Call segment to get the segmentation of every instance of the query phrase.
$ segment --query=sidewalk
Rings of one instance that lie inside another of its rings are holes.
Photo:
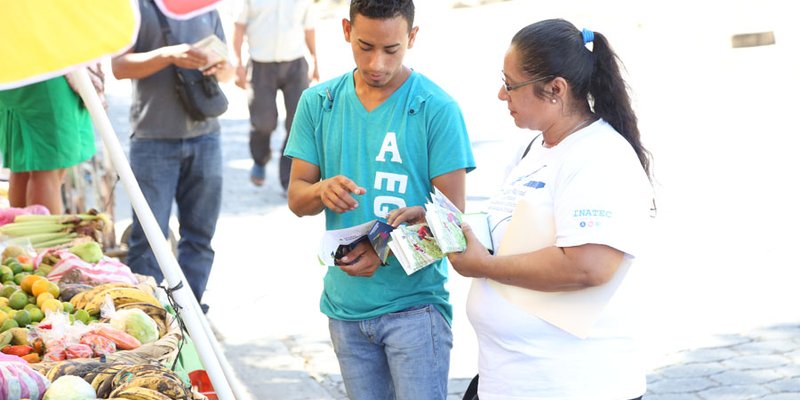
[[[786,127],[795,127],[796,93],[800,92],[800,58],[778,37],[778,46],[731,51],[728,39],[734,31],[730,9],[720,18],[715,7],[684,4],[692,13],[674,10],[641,11],[637,2],[614,1],[602,6],[588,1],[566,5],[534,3],[528,0],[492,1],[485,6],[438,10],[442,15],[419,12],[420,35],[409,55],[410,64],[438,82],[460,102],[469,127],[479,168],[468,176],[469,209],[491,191],[504,154],[499,141],[519,134],[496,96],[503,53],[514,31],[531,20],[560,15],[608,34],[626,64],[645,143],[655,156],[660,228],[653,240],[653,255],[641,263],[646,281],[642,298],[649,308],[641,323],[647,330],[648,400],[800,399],[800,292],[796,288],[800,273],[795,262],[796,235],[775,234],[800,225],[800,216],[794,210],[800,198],[790,183],[796,181],[798,139]],[[257,188],[249,183],[248,122],[244,92],[226,84],[231,109],[222,117],[224,173],[223,209],[214,243],[218,253],[205,301],[212,306],[208,316],[219,335],[231,365],[254,399],[299,400],[346,399],[319,302],[324,271],[313,258],[324,224],[321,216],[298,218],[287,209],[278,182],[275,162],[268,165],[266,186]],[[469,280],[452,273],[450,285],[455,312],[449,400],[458,400],[478,367],[475,337],[463,311]],[[348,48],[341,38],[339,19],[324,20],[317,33],[321,72],[325,78],[353,67]],[[128,134],[129,83],[109,80],[110,118],[125,148]],[[117,188],[117,225],[127,226],[130,210],[124,190]],[[785,21],[791,13],[782,11],[774,21]],[[754,2],[735,3],[755,10]],[[456,65],[440,60],[467,60]],[[282,131],[272,137],[280,144]]]
[[[781,400],[800,399],[800,324],[778,324],[738,335],[723,335],[716,337],[717,345],[682,351],[671,355],[673,362],[657,369],[649,374],[647,400],[759,399],[766,400]]]

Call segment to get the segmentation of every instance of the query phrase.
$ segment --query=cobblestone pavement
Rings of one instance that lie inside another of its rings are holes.
[[[533,20],[559,15],[607,34],[626,63],[645,144],[654,152],[659,214],[653,256],[639,263],[648,279],[642,298],[649,302],[641,325],[651,327],[647,334],[648,400],[800,399],[800,292],[796,288],[800,272],[790,260],[795,260],[796,237],[776,233],[800,225],[800,216],[794,210],[800,198],[790,183],[796,180],[798,140],[785,129],[795,125],[796,101],[781,97],[800,92],[800,58],[780,41],[791,12],[779,8],[768,20],[757,2],[743,1],[722,9],[694,2],[668,9],[646,9],[634,1],[548,3],[514,0],[510,1],[464,1],[461,8],[443,7],[434,2],[419,2],[418,18],[421,28],[416,45],[409,53],[409,63],[441,84],[460,102],[469,128],[479,168],[468,175],[468,208],[476,209],[491,190],[503,165],[504,143],[516,131],[503,105],[496,98],[503,52],[514,31]],[[318,310],[324,270],[318,266],[314,256],[324,224],[321,216],[298,218],[289,212],[277,181],[276,163],[267,165],[268,183],[259,189],[249,183],[248,122],[245,92],[225,84],[231,107],[221,120],[223,127],[224,188],[222,213],[214,243],[218,255],[204,301],[212,306],[208,316],[238,377],[254,399],[297,400],[346,399],[327,331],[327,322]],[[478,365],[475,337],[463,311],[469,281],[452,272],[449,285],[455,312],[449,400],[459,400]],[[322,79],[352,68],[349,50],[341,38],[338,10],[333,10],[317,29]],[[112,79],[108,83],[111,121],[123,146],[127,146],[130,84]],[[762,29],[775,29],[779,45],[738,51],[730,50],[730,34]],[[124,191],[118,187],[116,215],[119,233],[130,222],[130,209]],[[276,149],[285,133],[278,130],[272,139]],[[774,9],[779,1],[758,2]]]
[[[718,344],[710,347],[684,350],[673,354],[674,362],[652,371],[648,377],[648,393],[645,398],[649,400],[680,400],[743,399],[782,400],[800,399],[800,323],[789,325],[776,325],[756,330],[746,335],[726,335],[718,337]]]

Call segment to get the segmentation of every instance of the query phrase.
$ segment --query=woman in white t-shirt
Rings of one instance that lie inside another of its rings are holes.
[[[645,371],[631,333],[631,314],[625,310],[637,300],[620,295],[635,256],[640,255],[653,204],[649,152],[642,146],[636,119],[615,55],[603,34],[579,29],[565,20],[544,20],[525,27],[515,35],[504,58],[503,81],[498,97],[505,102],[518,127],[542,132],[504,182],[500,192],[491,199],[488,211],[496,254],[489,254],[466,225],[464,229],[468,239],[467,251],[448,255],[454,269],[464,276],[475,278],[468,298],[467,313],[477,335],[480,350],[478,396],[483,400],[557,399],[562,400],[626,400],[640,398],[646,391]]]

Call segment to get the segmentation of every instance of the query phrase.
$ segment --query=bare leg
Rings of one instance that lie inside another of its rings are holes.
[[[21,208],[26,206],[27,196],[27,189],[30,173],[31,172],[12,172],[9,177],[9,189],[8,194],[10,206],[13,207]]]
[[[51,214],[63,214],[63,203],[61,187],[66,172],[65,168],[57,170],[43,171],[32,171],[29,179],[28,188],[27,205],[39,204],[48,208]]]

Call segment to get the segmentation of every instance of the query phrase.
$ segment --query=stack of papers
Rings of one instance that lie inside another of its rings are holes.
[[[193,44],[193,47],[204,52],[208,58],[208,62],[202,67],[199,69],[203,70],[207,69],[223,61],[227,61],[228,58],[227,53],[227,45],[217,36],[212,34]]]

